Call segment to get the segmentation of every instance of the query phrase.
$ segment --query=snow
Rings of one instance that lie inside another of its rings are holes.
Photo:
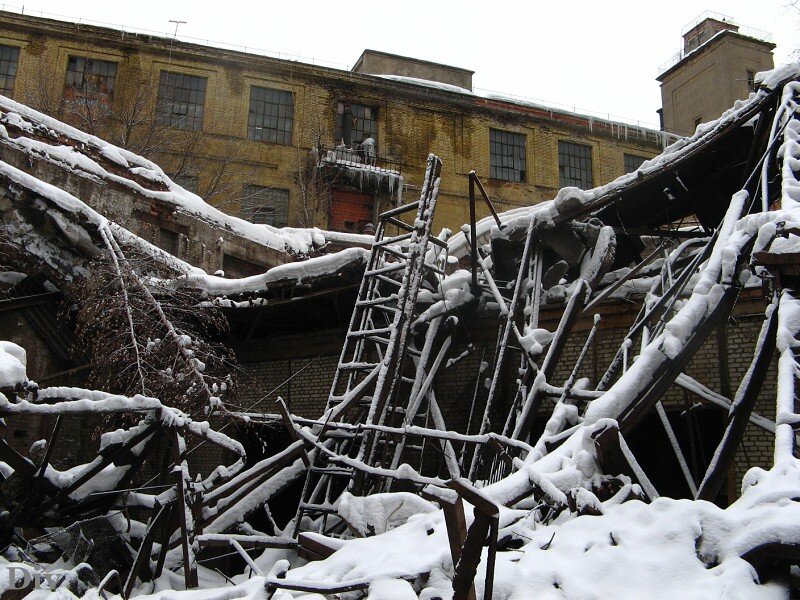
[[[12,388],[18,385],[24,384],[27,380],[26,369],[26,352],[22,347],[12,342],[0,340],[0,388]]]
[[[157,165],[131,152],[74,128],[6,97],[0,96],[0,144],[13,146],[30,154],[61,165],[68,169],[93,178],[120,184],[143,196],[166,203],[181,211],[267,247],[297,255],[305,255],[320,249],[328,242],[372,244],[372,236],[328,232],[315,228],[276,228],[269,225],[255,224],[227,214],[206,203],[203,199],[177,185]],[[127,169],[131,174],[168,189],[161,191],[142,186],[133,178],[110,171],[87,154],[87,149],[94,150],[117,168]],[[12,138],[3,123],[16,126],[30,134],[36,133],[50,140],[46,141],[23,136]],[[61,141],[66,137],[76,145],[64,145]],[[398,174],[399,181],[402,188],[402,178]]]
[[[406,492],[375,494],[365,497],[355,497],[346,491],[340,498],[337,505],[337,513],[352,527],[363,535],[373,535],[383,533],[403,524],[413,515],[430,513],[435,511],[438,507],[414,494]]]
[[[266,290],[272,285],[284,283],[301,283],[328,275],[333,275],[344,269],[366,264],[369,255],[368,251],[362,248],[348,248],[338,252],[312,258],[302,261],[285,264],[273,267],[263,274],[237,279],[227,279],[195,271],[184,278],[180,283],[194,287],[198,287],[213,295],[226,295],[246,292]]]

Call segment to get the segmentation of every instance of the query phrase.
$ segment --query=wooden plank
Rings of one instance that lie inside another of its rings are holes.
[[[276,403],[286,430],[290,438],[293,442],[297,442],[301,440],[296,431],[290,414],[282,397],[278,397]],[[302,451],[301,458],[306,467],[310,467],[312,465],[307,452],[303,446]]]
[[[153,545],[153,540],[156,528],[161,524],[168,512],[167,506],[162,506],[148,526],[147,530],[137,553],[136,559],[123,588],[123,597],[127,599],[130,597],[134,585],[141,571],[144,570],[148,580],[151,574],[149,563]]]
[[[149,436],[154,434],[155,426],[150,425],[134,436],[125,442],[108,448],[101,452],[102,460],[97,464],[92,467],[86,469],[73,483],[66,487],[61,489],[56,495],[41,506],[40,511],[43,512],[63,501],[68,498],[71,493],[98,474],[109,465],[117,459],[128,453],[137,445]],[[105,456],[102,452],[106,452]]]
[[[191,513],[189,506],[189,491],[182,467],[185,462],[185,456],[180,449],[183,441],[177,429],[173,428],[172,432],[173,442],[172,446],[174,465],[173,473],[177,476],[177,500],[180,535],[183,559],[185,589],[196,588],[198,584],[197,575],[197,565],[192,547],[193,543],[194,533],[187,525],[187,519]]]
[[[167,505],[167,513],[165,516],[164,526],[162,529],[160,540],[160,549],[159,556],[157,560],[156,567],[153,572],[153,579],[157,579],[161,576],[167,554],[169,550],[169,540],[171,533],[174,529],[170,526],[175,524],[175,503]]]
[[[775,349],[778,326],[778,311],[776,306],[762,328],[763,335],[746,374],[737,392],[729,414],[726,429],[704,476],[697,493],[697,499],[713,501],[719,492],[741,441],[756,401],[767,376]]]
[[[474,579],[480,560],[483,546],[485,545],[492,521],[492,517],[479,510],[475,510],[474,520],[468,531],[458,563],[455,567],[455,571],[452,585],[454,593],[453,600],[476,600],[476,594],[474,586]]]
[[[422,497],[439,504],[443,511],[448,536],[453,566],[457,564],[461,554],[461,550],[466,539],[467,530],[463,502],[458,493],[451,489],[440,489],[433,486],[426,486],[421,493]]]
[[[310,535],[307,533],[300,533],[298,536],[298,550],[307,551],[323,559],[327,558],[337,551],[341,546],[341,544],[336,544],[332,539],[330,543],[326,543],[324,536],[318,535]]]

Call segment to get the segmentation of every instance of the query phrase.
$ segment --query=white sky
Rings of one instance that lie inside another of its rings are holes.
[[[666,1],[569,1],[439,0],[353,1],[269,0],[265,1],[137,0],[133,2],[76,0],[33,0],[24,4],[26,14],[42,11],[76,20],[94,21],[172,34],[174,27],[170,20],[182,20],[178,35],[257,48],[349,69],[365,47],[475,70],[473,81],[476,88],[527,97],[596,114],[656,125],[660,98],[656,77],[659,66],[682,48],[680,34],[684,26],[707,9],[732,17],[738,24],[768,32],[774,37],[776,65],[786,61],[800,44],[800,11],[788,7],[790,0]],[[20,4],[3,4],[6,10],[21,11]]]

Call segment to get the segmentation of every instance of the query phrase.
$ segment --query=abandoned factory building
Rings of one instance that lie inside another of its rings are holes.
[[[342,70],[105,28],[3,12],[0,21],[0,93],[156,161],[178,183],[226,212],[254,222],[362,233],[383,209],[398,202],[403,186],[412,197],[422,184],[424,159],[430,151],[442,157],[446,169],[435,226],[456,229],[468,220],[467,175],[474,168],[500,211],[552,198],[560,187],[573,185],[586,189],[611,181],[661,152],[676,137],[660,131],[508,98],[472,93],[472,71],[366,50],[351,71]],[[313,148],[328,166],[320,172],[308,168]],[[360,144],[369,136],[375,142],[367,156]],[[171,238],[160,241],[155,230],[150,241],[168,245]]]
[[[189,208],[202,201],[157,179],[145,182],[144,172],[158,170],[128,159],[122,171],[114,155],[91,154],[82,137],[9,100],[0,102],[9,138],[0,143],[0,160],[81,199],[98,212],[169,253],[207,271],[240,277],[347,246],[367,246],[372,238],[362,235],[391,204],[415,200],[423,184],[425,158],[431,151],[442,157],[441,183],[434,226],[454,228],[469,221],[468,174],[475,169],[499,212],[554,198],[561,187],[592,188],[636,170],[647,159],[659,154],[687,125],[673,119],[693,78],[669,92],[670,81],[728,45],[750,44],[765,63],[743,62],[745,87],[720,91],[732,95],[722,108],[747,95],[748,70],[771,66],[770,44],[725,28],[690,49],[662,77],[667,132],[579,115],[525,102],[473,94],[471,71],[368,50],[346,71],[78,24],[2,12],[0,28],[0,90],[2,94],[157,162],[175,182],[225,212]],[[267,274],[259,293],[224,299],[222,305],[231,328],[230,343],[241,366],[239,409],[261,413],[274,410],[275,397],[282,396],[293,413],[314,419],[325,406],[365,260],[356,253],[323,283]],[[15,280],[12,296],[1,305],[0,338],[26,343],[30,378],[49,384],[80,384],[90,367],[68,350],[74,339],[57,317],[64,294]],[[686,374],[730,399],[732,382],[742,378],[753,350],[765,305],[759,288],[744,289],[728,323],[703,345]],[[446,419],[465,431],[476,424],[468,404],[482,386],[481,365],[490,360],[497,333],[496,315],[490,313],[453,341],[461,356],[433,384]],[[685,385],[675,385],[664,395],[667,416],[680,431],[681,443],[691,444],[692,470],[700,469],[714,449],[700,432],[721,436],[725,409],[704,403]],[[595,386],[634,322],[644,288],[604,303],[605,316],[579,373]],[[744,437],[748,451],[731,467],[723,495],[734,499],[746,468],[768,462],[770,435],[751,423]],[[578,337],[567,340],[556,377],[566,379],[594,322],[588,313],[575,321]],[[101,176],[63,167],[55,148],[65,144],[86,155],[111,175]],[[513,395],[520,352],[516,347],[499,383],[500,396]],[[555,331],[565,306],[556,299],[542,309],[541,327]],[[11,442],[21,450],[47,433],[50,423],[46,418]],[[776,390],[770,377],[755,408],[768,417],[775,416],[768,397]],[[646,440],[660,425],[654,419],[638,432]],[[0,177],[3,193],[21,184]],[[85,432],[78,432],[77,446],[92,444]],[[373,154],[363,151],[366,138],[374,139]],[[667,459],[653,454],[654,469]],[[619,232],[648,236],[659,231]],[[297,227],[280,231],[260,225]]]

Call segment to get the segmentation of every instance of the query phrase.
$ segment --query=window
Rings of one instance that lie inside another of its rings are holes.
[[[526,135],[498,130],[490,129],[490,178],[523,183],[526,179]]]
[[[202,129],[205,94],[207,81],[206,77],[200,77],[165,71],[161,71],[159,84],[157,110],[157,122],[164,125],[173,126],[179,129],[198,131]]]
[[[349,106],[352,114],[351,143],[356,144],[360,144],[365,138],[372,137],[377,143],[377,108],[342,101],[337,103],[337,110],[335,134],[335,141],[337,144],[345,137],[344,128],[344,121],[345,107]]]
[[[248,122],[248,138],[258,141],[264,141],[287,145],[292,145],[292,136],[294,101],[293,94],[287,91],[251,86]]]
[[[178,175],[176,175],[172,178],[175,183],[182,187],[186,190],[198,195],[199,181],[197,176],[181,174]]]
[[[254,223],[271,225],[277,227],[287,226],[288,218],[289,190],[253,185],[249,185],[244,188],[244,193],[241,203],[240,217]]]
[[[746,70],[747,78],[747,84],[749,92],[756,92],[755,79],[755,71]]]
[[[223,254],[223,262],[222,266],[225,278],[239,278],[262,274],[267,271],[267,268],[243,259],[227,254]]]
[[[98,60],[84,57],[70,56],[68,60],[64,95],[66,100],[87,102],[90,106],[100,102],[109,106],[113,93],[117,71],[117,62]]]
[[[631,173],[635,171],[648,159],[645,157],[624,153],[624,166],[626,174]]]
[[[695,129],[702,124],[703,120],[702,116],[695,118],[694,123],[694,125]]]
[[[15,47],[0,45],[0,94],[10,96],[13,94],[15,78],[17,70],[19,54],[19,48]]]
[[[583,189],[588,189],[593,187],[592,165],[592,151],[591,146],[579,144],[563,141],[559,141],[558,145],[559,159],[559,183],[560,187],[574,186]]]
[[[179,235],[178,233],[162,227],[159,227],[159,238],[157,246],[167,252],[174,256],[179,256]]]

